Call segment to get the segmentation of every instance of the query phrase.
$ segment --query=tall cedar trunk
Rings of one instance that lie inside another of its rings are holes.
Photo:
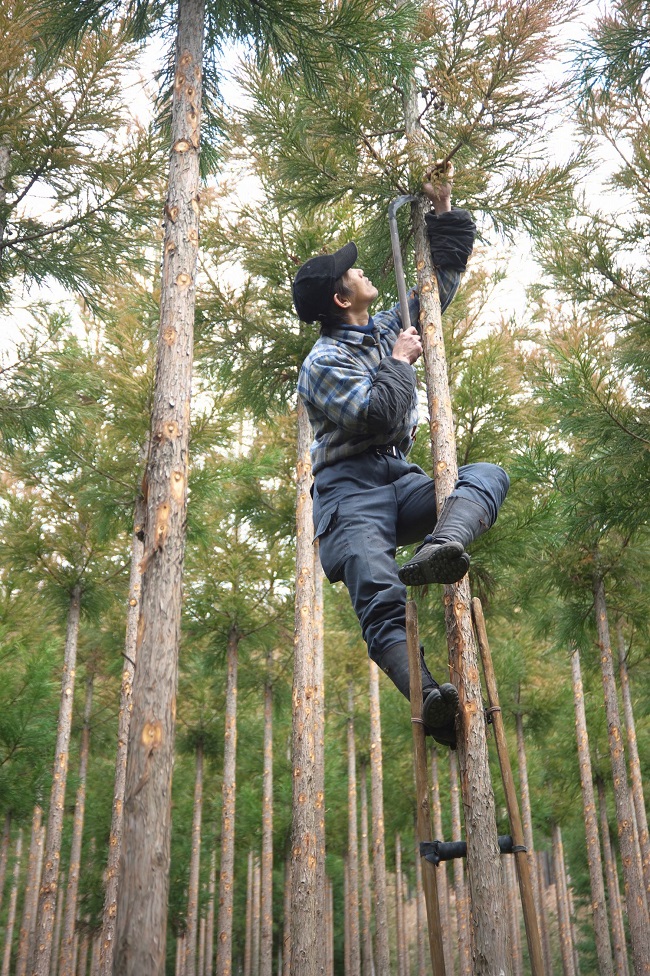
[[[600,976],[613,976],[612,953],[606,907],[601,856],[587,727],[579,651],[576,647],[571,654],[576,736],[578,749],[587,852],[591,890],[591,905],[596,949]]]
[[[397,935],[397,954],[400,961],[400,971],[403,976],[409,976],[409,966],[408,941],[405,920],[405,900],[404,883],[402,869],[402,860],[401,837],[398,833],[395,839],[395,888]]]
[[[100,949],[99,976],[111,976],[113,964],[117,909],[117,896],[119,881],[119,866],[122,844],[127,757],[127,748],[132,707],[132,695],[137,646],[137,633],[140,608],[141,582],[142,577],[141,566],[144,551],[143,538],[145,512],[143,498],[136,502],[134,517],[134,528],[132,536],[129,593],[123,667],[120,694],[115,772],[111,821],[105,882],[105,890]]]
[[[85,929],[80,939],[78,961],[76,969],[77,976],[86,976],[87,970],[90,937],[88,931]]]
[[[179,0],[177,42],[171,124],[171,147],[168,193],[165,209],[159,333],[149,456],[145,478],[147,501],[141,611],[138,627],[138,666],[134,677],[132,718],[129,731],[121,880],[118,892],[117,934],[114,976],[158,976],[164,972],[170,853],[171,798],[186,515],[196,268],[199,238],[199,161],[202,84],[202,54],[205,0]]]
[[[600,824],[607,883],[614,963],[617,976],[628,976],[629,972],[625,934],[621,905],[616,864],[611,842],[604,781],[599,775],[596,780],[599,803]]]
[[[49,976],[57,976],[58,972],[58,965],[60,942],[63,916],[66,875],[64,870],[61,870],[60,877],[60,884],[57,899],[55,924],[54,928]]]
[[[42,848],[42,809],[36,804],[33,814],[27,875],[24,893],[23,910],[19,936],[19,945],[15,968],[15,976],[24,976],[27,971],[30,949],[33,944],[33,925],[38,896],[38,865]]]
[[[327,963],[326,972],[327,976],[334,976],[334,920],[333,897],[333,885],[330,879],[327,879],[327,886],[326,903],[327,907],[328,923],[327,951],[326,952]]]
[[[564,976],[576,976],[575,972],[570,912],[566,880],[566,875],[560,826],[554,823],[552,827],[553,865],[555,881],[560,949]]]
[[[644,799],[643,784],[628,671],[626,650],[622,624],[619,619],[617,629],[619,669],[628,751],[628,758],[633,802],[636,818],[644,884],[646,893],[646,904],[650,912],[650,839],[647,816]]]
[[[343,913],[344,923],[344,967],[343,965],[344,976],[349,976],[350,964],[350,932],[349,909],[349,872],[347,855],[344,855],[343,862],[343,891],[344,909]]]
[[[596,575],[594,582],[595,610],[601,658],[601,665],[611,761],[623,872],[625,896],[633,963],[636,976],[647,976],[650,972],[650,926],[637,847],[635,843],[632,818],[633,811],[627,786],[627,775],[615,682],[613,660],[609,632],[604,585],[602,579]]]
[[[318,957],[323,904],[318,889],[317,859],[319,855],[317,831],[317,800],[318,784],[314,776],[317,730],[314,712],[315,684],[315,641],[313,621],[315,601],[312,504],[311,495],[310,426],[304,405],[299,398],[297,411],[298,441],[296,476],[296,574],[294,646],[292,750],[293,785],[292,808],[292,850],[290,940],[290,976],[317,976],[323,961]]]
[[[20,828],[16,842],[12,882],[12,886],[9,903],[9,907],[5,927],[4,938],[5,940],[1,976],[9,976],[14,925],[15,925],[16,910],[22,854],[22,828]]]
[[[78,633],[79,627],[81,591],[79,586],[75,586],[72,592],[68,615],[61,698],[58,722],[56,750],[45,846],[45,857],[38,902],[34,970],[35,976],[49,976],[60,860],[60,851],[63,822],[73,704]]]
[[[192,843],[188,890],[188,901],[186,925],[186,962],[185,967],[187,976],[196,976],[199,894],[201,836],[202,809],[203,803],[203,743],[199,740],[196,746],[195,761],[195,782],[192,829]]]
[[[218,976],[230,976],[232,969],[232,943],[234,876],[235,832],[236,760],[237,736],[237,682],[239,634],[233,624],[228,635],[225,729],[224,734],[224,758],[222,792],[221,851],[217,929],[216,970]]]
[[[359,882],[358,859],[357,798],[356,767],[356,754],[354,720],[354,691],[353,682],[349,680],[348,685],[347,753],[348,763],[348,902],[350,949],[350,963],[349,976],[360,976],[361,970],[359,920]]]
[[[547,976],[552,976],[553,972],[551,941],[549,927],[549,916],[547,912],[547,896],[546,873],[544,866],[546,855],[541,852],[537,852],[535,858],[537,872],[538,896],[538,900],[540,907],[539,919],[540,925],[540,931],[544,956],[544,965]]]
[[[453,974],[453,957],[450,922],[448,877],[446,862],[442,862],[437,868],[437,884],[440,920],[442,931],[442,935],[445,969],[448,974]],[[433,839],[443,840],[442,816],[439,781],[438,751],[434,745],[431,750],[431,770],[432,780],[431,784],[433,824]]]
[[[200,919],[199,932],[198,966],[198,976],[205,976],[205,970],[206,960],[205,956],[206,948],[206,917],[202,915]]]
[[[453,860],[454,883],[456,906],[459,959],[459,976],[472,976],[471,953],[468,918],[467,890],[464,878],[464,865],[461,857]],[[461,826],[458,775],[458,764],[455,751],[450,751],[449,755],[450,775],[450,792],[452,823],[452,841],[460,841],[462,837]]]
[[[291,852],[289,847],[285,859],[284,891],[283,904],[283,931],[282,944],[283,948],[282,961],[282,976],[289,976],[291,957],[291,903],[292,885]]]
[[[535,853],[532,825],[532,815],[526,751],[523,724],[523,714],[518,710],[516,714],[516,732],[520,793],[521,815],[524,838],[535,902],[536,912],[540,933],[545,971],[547,976],[551,976],[552,969],[550,949],[544,911],[541,898],[541,890],[537,860]],[[519,706],[520,696],[520,691],[518,686],[516,696],[516,702]]]
[[[314,785],[316,844],[318,852],[316,863],[316,893],[318,917],[322,918],[326,908],[326,885],[325,788],[325,696],[324,673],[324,602],[323,585],[324,575],[320,561],[318,539],[313,543],[314,557],[314,610],[313,614],[314,644],[314,688],[313,705],[314,737]],[[317,936],[319,940],[318,951],[320,958],[325,958],[325,928],[322,924],[318,929]]]
[[[206,923],[205,975],[206,976],[213,976],[214,934],[215,906],[216,870],[216,849],[213,848],[211,853],[210,872],[208,888],[208,909]]]
[[[259,976],[260,942],[260,866],[258,858],[255,856],[253,868],[253,888],[252,937],[252,976]]]
[[[269,651],[267,658],[267,671],[264,692],[264,750],[262,804],[262,843],[261,866],[261,921],[260,944],[260,976],[272,976],[273,948],[273,781],[273,700],[272,677],[272,655]]]
[[[383,801],[383,769],[381,724],[378,669],[375,663],[369,659],[369,700],[372,833],[373,869],[375,904],[375,923],[376,939],[375,943],[377,975],[390,974],[390,964],[388,934],[388,920],[385,845]]]
[[[463,802],[466,813],[467,852],[467,870],[470,894],[472,958],[475,976],[492,976],[508,972],[507,924],[499,858],[494,795],[491,783],[476,641],[472,625],[470,582],[466,576],[460,583],[444,587],[445,618],[451,673],[458,686],[460,701],[458,728],[458,746]],[[420,203],[413,206],[415,246],[420,302],[420,318],[426,374],[433,465],[438,512],[454,487],[457,477],[456,443],[448,380],[439,295],[429,247],[424,216],[427,209]],[[413,105],[411,114],[418,111]]]
[[[11,813],[7,812],[4,819],[4,824],[2,836],[2,840],[0,844],[0,911],[2,907],[5,884],[10,841]]]
[[[427,926],[427,920],[422,877],[422,867],[418,841],[416,840],[415,849],[416,906],[417,972],[418,976],[427,976],[425,933]],[[445,973],[453,973],[453,968],[448,970],[448,964],[445,958]]]
[[[361,787],[360,791],[361,801],[361,819],[360,823],[361,835],[360,851],[361,855],[361,924],[362,976],[374,976],[374,969],[372,943],[372,905],[370,873],[368,822],[368,803],[367,764],[364,758],[361,762]]]
[[[80,870],[81,852],[85,811],[86,782],[90,739],[90,717],[92,704],[94,675],[90,672],[87,677],[83,727],[80,752],[79,779],[75,807],[66,899],[66,908],[63,923],[63,933],[60,958],[59,976],[74,976],[73,965],[73,951]]]
[[[94,936],[92,943],[91,960],[90,972],[92,976],[98,976],[99,970],[99,959],[101,940],[101,933],[99,933]]]
[[[252,850],[249,849],[247,865],[246,909],[245,924],[244,963],[243,972],[243,976],[252,976],[252,928],[253,906],[253,861],[254,855]]]

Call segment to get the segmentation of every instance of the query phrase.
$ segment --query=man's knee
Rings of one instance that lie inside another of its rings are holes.
[[[510,484],[509,476],[503,468],[498,465],[486,462],[477,462],[460,468],[458,480],[454,490],[454,494],[464,495],[488,508],[492,523],[495,520],[499,509],[506,497]]]

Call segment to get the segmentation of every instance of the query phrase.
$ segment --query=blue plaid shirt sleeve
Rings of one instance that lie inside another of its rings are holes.
[[[438,286],[442,313],[446,310],[455,296],[460,284],[461,276],[460,271],[445,269],[435,269]],[[401,330],[402,326],[399,303],[389,310],[380,312],[373,316],[373,320],[381,329],[394,333],[396,337]],[[408,293],[409,316],[410,324],[419,330],[419,299],[417,289],[413,289]]]
[[[317,406],[318,410],[336,427],[355,434],[362,434],[368,432],[368,411],[370,395],[373,384],[373,378],[365,368],[351,356],[346,354],[344,350],[330,347],[309,360],[308,368],[306,362],[301,371],[298,390],[305,401]]]

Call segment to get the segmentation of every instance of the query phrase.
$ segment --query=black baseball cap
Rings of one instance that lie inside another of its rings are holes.
[[[355,242],[350,242],[332,254],[320,254],[311,258],[300,267],[293,282],[293,299],[296,310],[301,320],[311,323],[328,310],[335,293],[335,282],[356,263],[358,252]]]

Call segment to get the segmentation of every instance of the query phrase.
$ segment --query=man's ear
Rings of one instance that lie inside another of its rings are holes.
[[[340,308],[345,309],[349,308],[351,306],[351,302],[347,299],[340,297],[338,293],[335,293],[333,297],[334,303],[338,305]]]

